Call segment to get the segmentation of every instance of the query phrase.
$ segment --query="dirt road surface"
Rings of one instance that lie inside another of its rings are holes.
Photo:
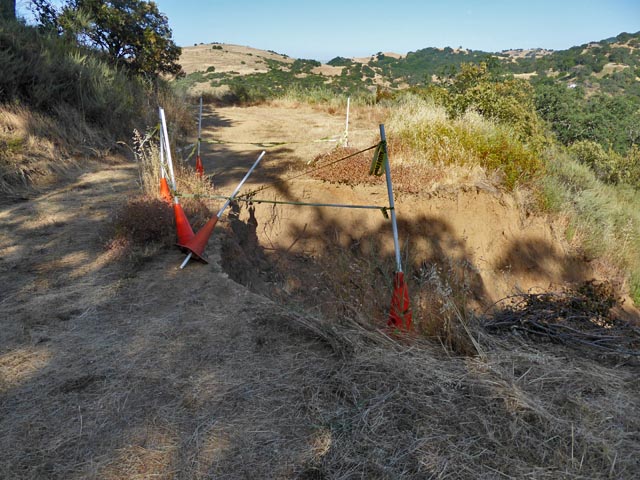
[[[526,346],[482,360],[444,356],[438,344],[404,345],[352,325],[328,325],[305,314],[294,313],[230,280],[220,267],[220,237],[214,234],[208,248],[210,265],[193,263],[180,272],[177,268],[184,256],[177,250],[163,250],[132,265],[105,248],[104,226],[122,200],[138,191],[135,166],[123,162],[77,172],[74,178],[23,201],[0,203],[0,478],[128,478],[452,478],[496,478],[499,470],[514,476],[526,471],[552,478],[558,466],[545,467],[547,457],[601,434],[606,441],[610,425],[633,430],[632,419],[612,418],[605,393],[594,394],[591,401],[602,430],[576,433],[561,421],[556,428],[544,409],[522,406],[548,429],[512,441],[518,423],[512,405],[536,391],[541,383],[514,385],[533,355]],[[491,298],[507,288],[506,284],[489,283],[501,261],[498,252],[529,228],[545,242],[553,242],[554,231],[535,222],[522,222],[517,207],[502,196],[474,189],[466,196],[443,196],[438,204],[407,197],[400,202],[399,215],[415,216],[413,234],[427,259],[439,248],[477,265],[488,263],[483,288]],[[317,139],[341,131],[344,118],[307,108],[227,108],[209,112],[203,136],[228,141],[293,141],[298,138]],[[294,247],[308,252],[323,247],[314,241],[315,231],[330,229],[341,238],[349,233],[353,238],[390,228],[383,218],[312,210],[307,213],[283,208],[268,230],[260,230],[261,241],[288,248],[306,223],[305,237]],[[236,183],[260,150],[256,145],[205,145],[205,167],[222,191]],[[306,179],[278,193],[289,198],[383,201],[385,191],[344,189]],[[289,173],[288,162],[302,162],[326,148],[321,144],[272,147],[253,186]],[[598,378],[632,408],[637,408],[637,389],[630,373],[593,365],[585,382]],[[525,281],[545,276],[547,282],[562,280],[563,244],[554,244],[547,273],[526,270]],[[599,450],[579,465],[620,473],[619,478],[632,478],[628,460],[613,466]],[[354,143],[365,146],[375,137],[377,125],[363,117],[355,122]],[[581,367],[586,360],[550,355],[543,360],[548,368]],[[575,377],[544,380],[553,391],[572,387]],[[258,207],[260,228],[269,223],[267,207]],[[503,221],[507,228],[487,235],[486,225]],[[474,428],[486,424],[492,435],[479,438]],[[549,431],[561,439],[539,447]],[[537,365],[530,374],[546,378],[547,372]],[[634,445],[619,445],[621,455]],[[502,395],[513,403],[493,401]],[[568,422],[581,413],[568,413]],[[537,253],[534,241],[529,255]]]

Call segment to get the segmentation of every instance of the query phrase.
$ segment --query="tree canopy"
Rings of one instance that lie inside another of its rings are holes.
[[[181,67],[177,62],[181,53],[181,48],[174,43],[167,17],[160,12],[155,2],[142,0],[69,0],[57,11],[49,0],[33,0],[34,9],[43,27],[55,29],[60,34],[75,38],[79,43],[105,52],[113,63],[126,66],[135,72],[150,76],[155,76],[162,73],[177,74],[181,72]]]
[[[15,19],[16,15],[16,0],[0,0],[0,19],[9,19],[7,20]]]

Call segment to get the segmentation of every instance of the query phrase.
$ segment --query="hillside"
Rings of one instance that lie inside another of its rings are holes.
[[[403,54],[379,52],[369,57],[357,58],[334,57],[327,65],[335,68],[323,71],[318,69],[307,73],[335,76],[343,71],[355,68],[361,73],[360,80],[366,84],[395,85],[417,85],[426,83],[449,74],[463,63],[489,62],[492,68],[518,75],[524,74],[557,77],[568,82],[592,82],[608,92],[628,76],[631,80],[640,77],[636,70],[640,67],[640,32],[633,34],[623,33],[614,38],[586,44],[559,51],[540,49],[521,49],[489,52],[449,48],[425,48]],[[238,75],[267,74],[274,61],[279,68],[291,68],[294,60],[286,56],[253,48],[224,44],[207,44],[184,48],[181,60],[186,73],[205,72],[212,66],[219,73],[234,72]],[[374,76],[368,74],[370,68]],[[332,84],[328,79],[325,83]]]
[[[379,52],[371,57],[353,59],[336,57],[324,65],[314,60],[295,59],[269,52],[230,45],[214,44],[185,47],[182,58],[188,73],[178,84],[192,93],[210,92],[227,101],[250,103],[288,95],[313,92],[320,100],[337,95],[348,95],[368,104],[410,89],[439,99],[438,88],[449,86],[464,64],[484,64],[494,80],[516,79],[528,82],[534,88],[537,113],[546,121],[562,143],[568,145],[580,141],[593,141],[620,154],[626,154],[640,138],[640,132],[636,127],[640,120],[640,33],[631,34],[623,33],[613,38],[557,51],[537,49],[529,50],[510,50],[496,53],[450,48],[425,48],[403,55]]]
[[[276,53],[238,45],[213,43],[215,44],[202,44],[191,47],[184,47],[180,62],[186,75],[199,71],[204,73],[209,70],[222,73],[236,72],[240,75],[246,75],[252,73],[265,73],[269,71],[268,61],[274,61],[286,64],[292,63],[293,59]]]

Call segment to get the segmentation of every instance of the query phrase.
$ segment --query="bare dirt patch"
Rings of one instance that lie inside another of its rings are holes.
[[[432,186],[421,191],[416,185],[429,183],[418,181],[400,165],[393,166],[399,195],[397,206],[401,237],[406,244],[406,253],[417,268],[424,263],[449,259],[469,263],[482,279],[485,301],[491,303],[518,289],[525,291],[534,288],[548,289],[593,278],[595,271],[565,242],[562,224],[547,218],[533,215],[511,195],[494,189],[481,178],[471,178],[448,187],[440,172],[424,172],[425,179],[432,178]],[[312,166],[306,164],[331,145],[312,142],[343,128],[342,117],[304,107],[294,109],[272,107],[216,108],[213,121],[233,127],[228,129],[209,125],[204,132],[231,143],[220,145],[210,145],[203,156],[210,172],[227,165],[221,155],[230,160],[236,152],[244,156],[249,148],[255,150],[260,147],[233,143],[249,139],[291,142],[268,150],[263,169],[255,178],[261,181],[289,176]],[[325,245],[318,238],[331,238],[342,248],[365,239],[374,239],[381,256],[391,257],[390,225],[381,214],[349,210],[256,204],[255,217],[257,221],[259,242],[269,248],[287,249],[295,242],[292,251],[320,256]],[[382,179],[368,176],[370,152],[341,165],[314,173],[317,179],[303,177],[291,182],[279,183],[258,194],[256,198],[313,202],[387,206],[386,188]],[[352,149],[365,148],[376,143],[377,124],[371,125],[369,116],[360,118],[356,115],[353,127]],[[219,188],[225,188],[226,175],[220,174]]]

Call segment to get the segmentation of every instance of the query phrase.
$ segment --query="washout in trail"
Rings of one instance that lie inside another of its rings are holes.
[[[524,478],[637,478],[640,468],[638,363],[632,357],[603,355],[517,333],[494,334],[477,328],[473,352],[463,356],[427,337],[394,335],[382,328],[386,319],[363,318],[366,302],[388,302],[389,290],[382,284],[362,293],[360,306],[351,293],[340,299],[324,290],[327,274],[359,275],[348,266],[365,267],[369,247],[382,268],[392,255],[390,225],[381,214],[289,206],[240,206],[237,219],[225,219],[208,242],[209,265],[190,263],[183,271],[177,268],[183,257],[176,248],[150,248],[125,259],[109,240],[107,224],[125,200],[139,194],[136,166],[117,158],[105,165],[93,165],[23,200],[3,200],[0,210],[0,478]],[[590,279],[592,266],[575,256],[556,227],[544,218],[524,215],[515,198],[477,182],[423,196],[400,193],[397,202],[402,237],[423,269],[423,281],[445,290],[432,268],[461,267],[466,274],[470,307],[480,308],[512,293],[514,287],[560,287]],[[221,193],[230,190],[255,158],[257,147],[239,142],[320,138],[342,131],[344,117],[304,106],[273,106],[206,108],[203,136],[237,143],[203,145],[203,164]],[[384,204],[384,185],[351,186],[303,177],[274,189],[273,198],[321,202]],[[300,165],[327,151],[326,144],[290,144],[271,147],[248,188],[255,188],[299,171]],[[378,118],[355,115],[353,145],[363,148],[375,142]]]

